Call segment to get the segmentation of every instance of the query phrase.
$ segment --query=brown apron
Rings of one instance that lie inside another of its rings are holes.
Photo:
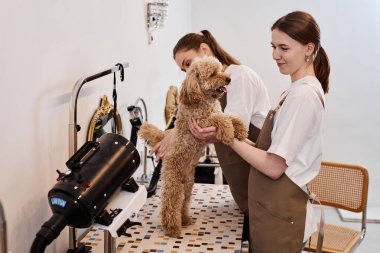
[[[248,216],[248,180],[251,166],[244,160],[234,151],[228,146],[221,143],[215,143],[214,145],[223,174],[227,181],[230,188],[230,190],[235,201],[242,211]],[[261,130],[250,123],[248,138],[255,143],[260,131]],[[220,101],[223,110],[223,112],[225,108],[227,103],[226,94],[224,94]]]
[[[249,219],[250,235],[250,252],[257,253],[298,253],[302,251],[306,214],[306,206],[308,199],[308,195],[303,190],[287,177],[285,173],[277,180],[271,179],[254,168],[252,168],[249,175],[248,192]],[[266,118],[262,129],[256,143],[256,147],[263,150],[267,150],[271,144],[271,134],[273,126],[273,117],[286,98],[283,98],[276,109],[270,110]]]

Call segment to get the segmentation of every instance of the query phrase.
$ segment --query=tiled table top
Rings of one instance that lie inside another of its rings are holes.
[[[161,227],[159,214],[160,208],[160,192],[148,200],[141,210],[136,220],[141,222],[143,226],[136,226],[127,230],[131,237],[122,236],[116,239],[117,253],[133,253],[164,252],[175,253],[196,252],[241,253],[241,243],[243,224],[243,215],[234,201],[227,185],[201,184],[194,184],[191,209],[193,224],[183,228],[182,236],[178,238],[171,238],[165,235]],[[103,231],[94,229],[81,241],[93,247],[92,252],[97,253],[103,252]]]

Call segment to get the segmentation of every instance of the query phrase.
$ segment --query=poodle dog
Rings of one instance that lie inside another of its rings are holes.
[[[233,142],[234,137],[242,140],[247,137],[247,129],[243,122],[237,117],[227,115],[223,113],[218,99],[226,92],[226,86],[230,81],[229,75],[222,72],[222,65],[216,58],[212,57],[195,58],[187,71],[186,77],[182,84],[179,96],[177,118],[173,130],[171,141],[163,159],[161,207],[160,216],[164,232],[172,237],[179,237],[183,226],[191,225],[192,221],[189,213],[195,168],[206,145],[206,144],[194,137],[189,128],[188,121],[192,116],[196,120],[201,127],[216,126],[217,130],[216,138],[227,146]],[[150,146],[154,146],[155,144],[163,139],[166,133],[153,125],[148,123],[143,123],[139,131],[139,136],[146,140]]]

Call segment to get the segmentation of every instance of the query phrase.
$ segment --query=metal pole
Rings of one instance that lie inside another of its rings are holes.
[[[148,182],[147,167],[147,147],[148,146],[144,145],[143,154],[143,159],[141,159],[141,161],[143,164],[143,173],[141,176],[141,181],[144,182]],[[147,107],[145,101],[141,98],[137,98],[134,104],[136,107],[138,103],[141,102],[143,106],[144,110],[145,118],[144,117],[144,122],[147,122],[148,120]]]
[[[116,251],[116,238],[113,238],[109,231],[108,230],[104,230],[104,253],[115,253]]]
[[[6,225],[5,216],[3,208],[1,202],[0,203],[0,253],[7,253],[7,242]]]

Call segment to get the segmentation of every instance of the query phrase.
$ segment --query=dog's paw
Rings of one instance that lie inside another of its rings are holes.
[[[181,229],[182,231],[181,227],[169,225],[163,225],[163,227],[165,234],[166,234],[171,237],[176,238],[181,236]]]
[[[248,130],[244,123],[238,118],[236,117],[230,116],[231,120],[234,127],[234,136],[239,140],[243,140],[247,138],[248,136]]]
[[[231,145],[233,143],[234,135],[234,129],[231,127],[227,128],[223,128],[225,129],[218,128],[217,135],[216,133],[216,138],[224,144],[227,145]]]
[[[214,124],[209,124],[211,125],[215,125],[217,129],[216,135],[216,139],[226,145],[231,145],[233,141],[234,137],[234,129],[232,123],[228,118],[223,115],[221,115],[225,117],[218,117],[220,118],[214,117],[217,119]]]
[[[189,216],[182,216],[182,226],[188,226],[192,224],[192,218]]]

